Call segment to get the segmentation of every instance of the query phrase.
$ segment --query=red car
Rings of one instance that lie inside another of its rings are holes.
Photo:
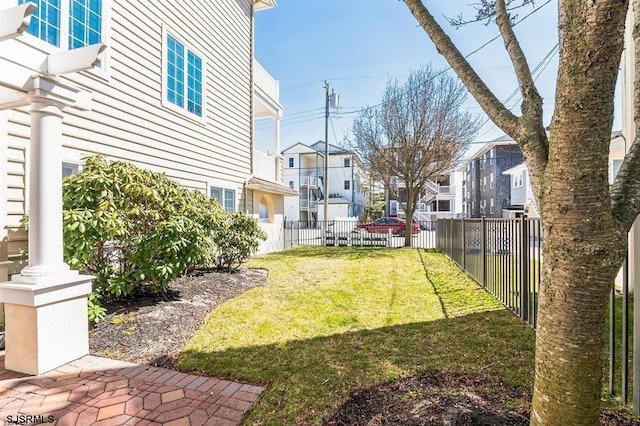
[[[384,217],[375,220],[369,223],[358,224],[355,229],[355,231],[364,231],[372,233],[387,233],[390,229],[393,234],[400,236],[405,236],[406,224],[405,220],[394,217]],[[412,221],[412,233],[415,234],[420,233],[420,228],[418,222]]]

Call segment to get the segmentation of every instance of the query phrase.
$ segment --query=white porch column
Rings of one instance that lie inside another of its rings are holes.
[[[62,113],[62,104],[35,99],[31,104],[31,136],[29,174],[29,183],[28,266],[23,270],[21,275],[25,277],[36,277],[68,271],[69,267],[63,261],[62,195],[61,159]]]
[[[91,291],[92,277],[71,270],[63,261],[61,148],[63,106],[77,105],[83,93],[76,89],[58,83],[50,78],[35,77],[30,95],[31,115],[31,136],[29,174],[29,264],[20,275],[14,275],[10,282],[0,283],[0,301],[4,302],[6,323],[5,330],[5,368],[28,374],[40,374],[88,354],[87,296]]]
[[[283,182],[283,159],[282,155],[280,151],[280,124],[282,116],[281,110],[274,118],[273,123],[273,127],[274,131],[273,136],[273,152],[272,156],[275,160],[275,169],[274,171],[275,181],[281,183]]]

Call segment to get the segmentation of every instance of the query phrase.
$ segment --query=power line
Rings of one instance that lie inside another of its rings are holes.
[[[551,2],[551,0],[547,0],[547,1],[513,24],[514,27],[519,24],[532,15]],[[501,37],[501,34],[499,34],[494,37],[473,51],[465,55],[464,58],[467,58],[476,53],[494,41]],[[384,101],[370,107],[361,108],[360,110],[344,113],[345,114],[354,114],[362,112],[385,105],[387,102]],[[423,84],[427,83],[442,75],[452,69],[450,66],[428,79],[424,81]],[[413,89],[409,89],[400,95],[403,95],[408,93]]]

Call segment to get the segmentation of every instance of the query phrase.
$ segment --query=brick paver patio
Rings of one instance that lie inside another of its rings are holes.
[[[258,400],[264,388],[225,380],[182,373],[166,369],[91,356],[86,356],[40,376],[27,376],[4,369],[4,353],[0,353],[0,424],[29,419],[20,416],[33,416],[31,424],[40,423],[61,425],[214,425],[218,426],[237,425]]]

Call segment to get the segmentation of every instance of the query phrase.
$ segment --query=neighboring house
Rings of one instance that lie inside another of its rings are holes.
[[[439,218],[450,218],[454,217],[456,196],[455,185],[455,177],[453,171],[452,173],[441,176],[434,181],[427,182],[420,194],[416,205],[416,209],[413,216],[417,221],[435,221]],[[390,199],[387,205],[387,215],[405,218],[404,212],[397,200]],[[407,198],[405,189],[402,182],[400,180],[391,183],[397,185],[397,189],[400,197],[400,203],[406,205]]]
[[[503,208],[511,205],[511,191],[510,176],[504,175],[505,171],[519,164],[524,161],[522,153],[514,140],[505,135],[488,143],[466,162],[464,169],[465,175],[463,181],[463,217],[473,218],[482,217],[491,217],[498,218],[503,217]]]
[[[293,190],[299,192],[299,197],[286,197],[285,202],[285,215],[287,220],[302,221],[314,224],[318,221],[322,221],[324,216],[324,196],[328,193],[328,220],[350,217],[360,217],[363,212],[365,204],[367,180],[360,161],[355,153],[333,145],[329,144],[328,149],[329,158],[328,163],[328,190],[325,192],[324,166],[325,156],[325,144],[322,140],[309,146],[299,142],[282,152],[284,164],[284,182]]]
[[[522,163],[503,172],[506,175],[510,175],[511,185],[511,192],[510,205],[503,208],[503,217],[507,218],[514,217],[518,217],[525,212],[527,217],[535,218],[540,217],[539,209],[533,193],[526,163]],[[613,131],[611,137],[609,157],[609,182],[612,183],[620,168],[624,157],[626,145],[621,131]]]
[[[503,207],[503,218],[516,218],[526,214],[527,217],[534,218],[540,217],[539,211],[531,185],[527,167],[525,161],[503,172],[510,177],[510,204]]]
[[[180,2],[148,2],[40,0],[25,35],[2,43],[0,66],[17,81],[19,76],[60,74],[53,79],[57,82],[89,92],[92,98],[90,110],[65,109],[62,133],[62,174],[67,175],[81,170],[83,156],[99,152],[111,159],[130,161],[138,166],[166,174],[185,186],[215,196],[226,210],[246,212],[260,218],[270,236],[279,235],[277,222],[282,222],[283,196],[294,193],[282,186],[279,135],[275,131],[271,157],[254,150],[252,125],[254,119],[271,117],[278,129],[282,111],[278,84],[253,58],[253,11],[276,6],[274,0],[235,0]],[[23,265],[20,253],[26,249],[26,234],[19,221],[28,210],[26,188],[30,131],[29,106],[13,108],[5,102],[0,113],[0,196],[4,200],[0,216],[2,251],[12,260],[7,273],[17,273]],[[100,42],[107,44],[96,69],[70,74],[42,70],[47,55]],[[270,241],[260,248],[264,251],[278,249],[277,242]],[[4,1],[0,8],[21,4],[24,0]],[[268,182],[265,186],[249,179],[256,177]],[[15,86],[15,81],[6,81],[5,85]]]

